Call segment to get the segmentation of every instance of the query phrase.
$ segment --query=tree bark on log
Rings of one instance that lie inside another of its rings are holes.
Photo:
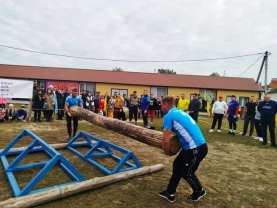
[[[91,123],[96,125],[119,133],[132,138],[138,141],[142,142],[151,146],[156,147],[162,149],[162,142],[161,144],[163,133],[161,132],[145,128],[135,125],[119,120],[102,116],[82,108],[80,108],[76,106],[72,106],[70,109],[70,113],[72,116],[79,117]]]
[[[120,181],[126,180],[134,177],[162,170],[164,168],[164,164],[158,164],[156,165],[143,167],[138,169],[133,170],[119,173],[103,177],[99,177],[74,184],[69,185],[58,188],[56,188],[38,193],[32,194],[26,196],[15,198],[11,198],[5,201],[0,202],[0,207],[6,208],[7,207],[29,207],[41,204],[65,197],[85,191],[98,188],[110,184]]]

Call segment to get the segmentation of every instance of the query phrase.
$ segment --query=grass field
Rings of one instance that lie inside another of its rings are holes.
[[[172,171],[172,163],[175,157],[165,156],[162,150],[155,148],[133,140],[127,137],[96,126],[85,121],[79,122],[79,131],[84,131],[120,146],[133,151],[144,166],[152,165],[160,163],[165,164],[165,169],[162,171],[138,177],[72,196],[45,204],[38,207],[160,207],[263,207],[277,207],[277,170],[276,166],[277,162],[277,149],[270,146],[262,146],[260,142],[248,137],[243,137],[238,134],[234,136],[228,134],[226,117],[223,123],[222,133],[209,133],[211,118],[204,117],[200,117],[199,121],[199,125],[207,141],[209,149],[209,153],[198,169],[197,174],[203,186],[207,191],[207,195],[198,202],[191,202],[186,198],[192,191],[188,184],[182,179],[175,195],[176,203],[170,203],[164,199],[158,196],[158,192],[165,190]],[[43,139],[50,144],[67,142],[67,138],[66,121],[62,121],[35,123],[6,123],[0,124],[0,149],[6,147],[23,129],[28,128]],[[64,155],[77,169],[86,179],[104,176],[104,174],[67,150],[57,150]],[[35,189],[54,185],[70,181],[70,178],[58,167],[54,167],[38,185]],[[0,202],[13,197],[1,163],[0,168]],[[40,169],[17,171],[15,175],[21,188],[25,186]],[[42,153],[35,153],[27,156],[20,164],[43,161],[47,159],[46,155]],[[156,118],[154,123],[157,130],[161,131],[162,122],[162,118]],[[31,139],[25,138],[18,143],[17,147],[29,145]],[[98,161],[105,166],[111,166],[112,162],[104,158]],[[238,131],[242,130],[243,121],[238,121]],[[14,157],[9,158],[10,162]]]

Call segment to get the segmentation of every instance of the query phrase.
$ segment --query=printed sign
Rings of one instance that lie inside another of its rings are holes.
[[[30,99],[32,98],[33,88],[33,81],[14,80],[10,79],[0,79],[0,97],[11,98],[26,98]]]
[[[68,82],[58,81],[47,81],[46,84],[46,89],[51,85],[57,88],[55,89],[57,90],[61,90],[62,92],[63,93],[64,93],[66,89],[71,89],[76,88],[79,92],[79,83],[75,82],[75,83]]]

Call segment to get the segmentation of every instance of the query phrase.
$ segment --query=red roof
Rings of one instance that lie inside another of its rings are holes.
[[[168,74],[133,72],[124,72],[102,70],[84,69],[63,68],[31,66],[9,65],[0,64],[0,77],[5,78],[23,78],[27,79],[50,80],[75,81],[87,82],[104,83],[124,84],[139,85],[159,86],[174,87],[191,88],[214,89],[239,90],[240,91],[264,91],[262,87],[255,83],[254,79],[250,78],[224,77],[206,76],[190,75]]]

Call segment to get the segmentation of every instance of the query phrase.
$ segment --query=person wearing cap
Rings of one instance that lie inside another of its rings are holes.
[[[67,128],[68,132],[68,140],[71,140],[72,138],[72,127],[71,120],[73,120],[73,137],[75,136],[77,131],[78,125],[78,117],[72,117],[70,113],[70,108],[73,106],[77,106],[81,108],[83,107],[83,103],[82,99],[78,96],[78,91],[75,87],[73,90],[72,88],[72,95],[67,97],[66,99],[64,108],[66,113]]]
[[[27,116],[27,113],[25,109],[25,105],[21,105],[21,108],[16,111],[16,116],[17,122],[20,122],[21,119],[24,123],[25,122],[27,121],[25,120]]]
[[[255,116],[256,110],[255,110],[257,105],[255,101],[254,103],[254,96],[251,96],[249,102],[246,103],[244,113],[244,125],[243,132],[242,136],[246,136],[246,134],[248,129],[249,121],[250,123],[250,129],[249,136],[251,139],[254,130],[255,120]]]
[[[271,98],[269,94],[265,94],[264,96],[264,100],[259,103],[258,107],[258,111],[259,111],[261,115],[261,120],[260,118],[261,123],[261,127],[263,140],[262,145],[267,145],[267,126],[269,129],[271,141],[271,146],[276,147],[277,147],[276,143],[275,130],[276,123],[275,118],[277,111],[277,102],[273,100],[269,99]]]
[[[188,109],[189,110],[189,114],[195,121],[197,123],[199,112],[201,104],[198,98],[198,94],[196,93],[193,94],[193,99],[190,101]]]
[[[237,117],[239,110],[239,103],[236,99],[236,97],[237,96],[233,95],[231,96],[231,100],[228,105],[228,109],[226,113],[226,117],[228,114],[229,128],[230,129],[228,133],[229,134],[235,135],[236,131],[237,125],[236,123],[238,119]]]
[[[222,120],[224,115],[227,111],[228,107],[226,103],[226,102],[223,101],[223,96],[219,96],[219,100],[214,103],[211,111],[211,115],[213,118],[213,122],[211,128],[209,132],[214,132],[214,128],[215,128],[217,121],[218,123],[218,125],[217,132],[221,132],[221,130]]]
[[[16,119],[16,115],[15,111],[14,106],[13,104],[9,104],[9,108],[7,109],[6,110],[5,117],[4,117],[6,121],[6,122],[10,122]]]
[[[3,123],[5,119],[6,113],[2,105],[0,105],[0,123]]]
[[[137,96],[137,91],[133,91],[133,93],[131,97],[130,95],[129,102],[129,122],[133,122],[132,121],[134,115],[135,122],[135,125],[137,125],[138,112],[138,108],[139,106],[140,100]]]

